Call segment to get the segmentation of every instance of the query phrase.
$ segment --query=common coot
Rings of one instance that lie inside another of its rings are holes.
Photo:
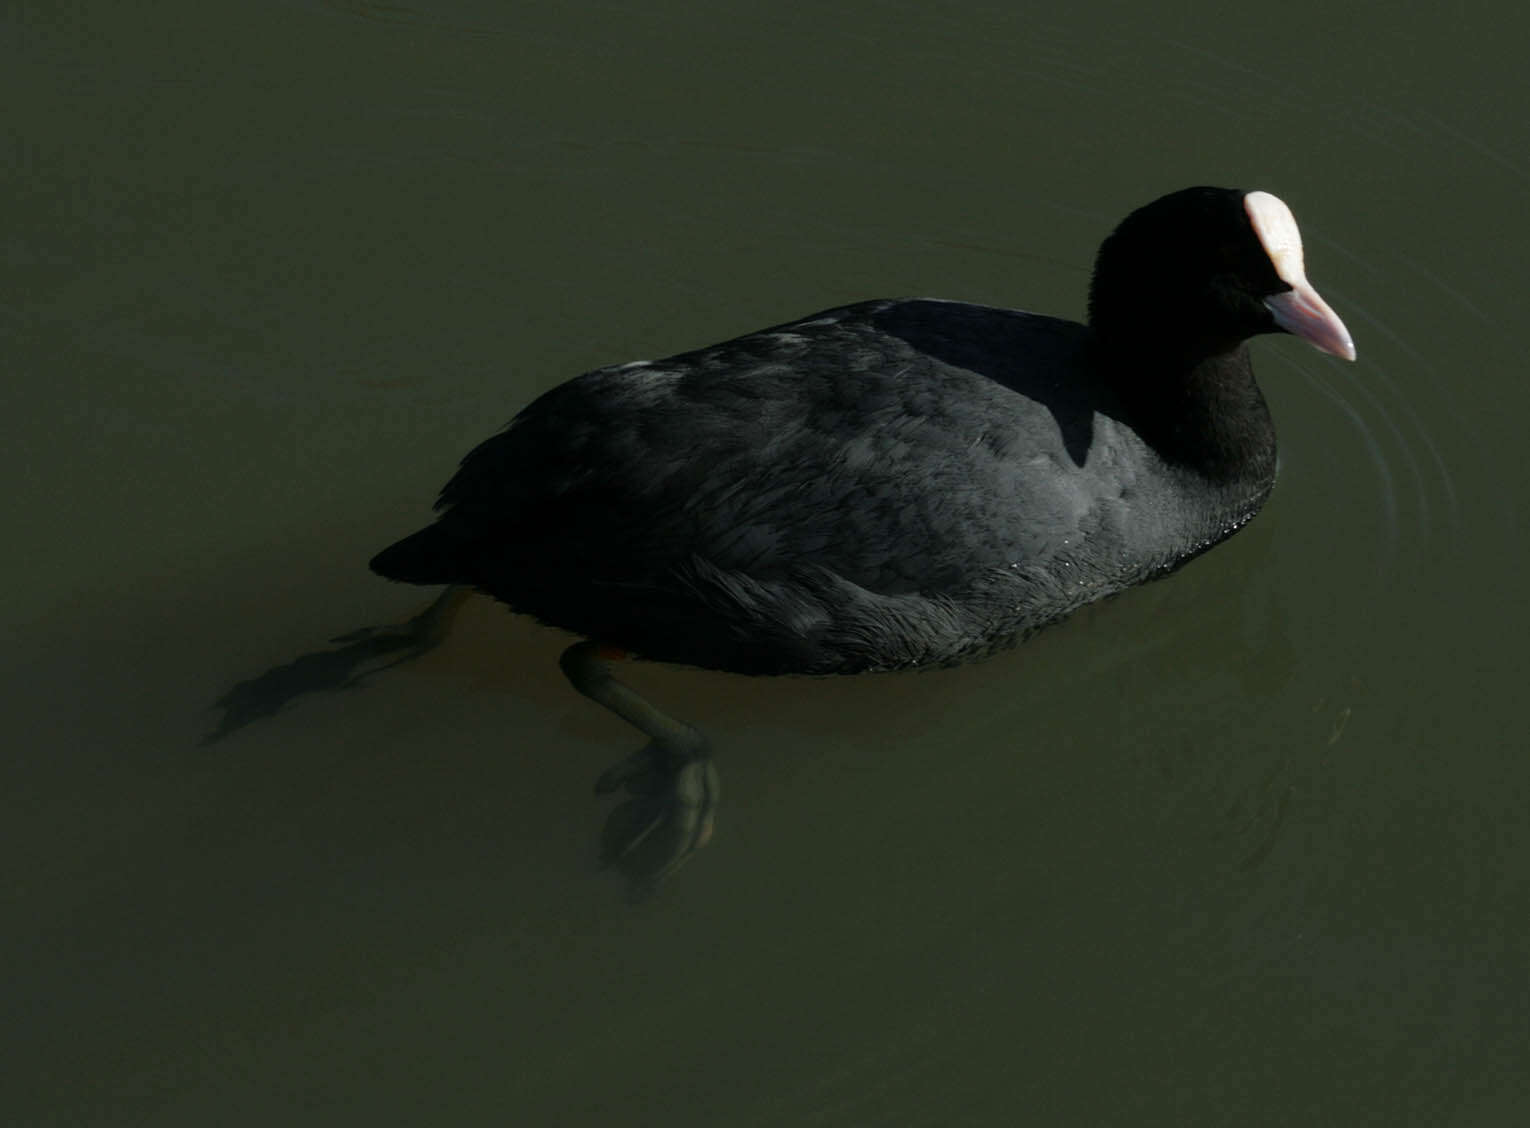
[[[620,859],[646,840],[646,876],[662,877],[710,836],[718,782],[701,733],[663,713],[612,676],[608,660],[623,654],[748,674],[836,674],[954,664],[1011,644],[1081,606],[1166,573],[1235,532],[1261,508],[1276,478],[1275,430],[1250,368],[1247,339],[1284,330],[1337,357],[1355,358],[1350,333],[1305,278],[1300,234],[1287,206],[1271,194],[1199,186],[1170,194],[1132,213],[1102,244],[1095,263],[1086,325],[1031,313],[926,298],[853,303],[671,358],[599,368],[551,389],[468,455],[441,494],[436,522],[379,553],[370,566],[389,579],[481,590],[522,612],[583,637],[561,659],[572,685],[645,732],[650,743],[601,777],[600,791],[625,786],[636,796],[608,826],[607,855]]]

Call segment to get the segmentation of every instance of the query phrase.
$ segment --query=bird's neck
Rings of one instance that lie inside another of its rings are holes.
[[[1103,349],[1105,366],[1133,429],[1166,460],[1221,484],[1255,491],[1268,488],[1275,476],[1276,444],[1273,421],[1254,377],[1246,343],[1204,342],[1195,347],[1156,357],[1136,351]]]

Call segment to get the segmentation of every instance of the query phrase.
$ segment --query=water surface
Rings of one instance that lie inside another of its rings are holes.
[[[1518,1124],[1528,1119],[1530,780],[1523,733],[1526,386],[1522,343],[1530,134],[1501,80],[1520,71],[1526,16],[1389,11],[1384,20],[1321,5],[1076,7],[1035,19],[1005,5],[862,2],[814,8],[295,0],[286,4],[32,5],[0,17],[0,96],[17,155],[0,191],[0,330],[5,356],[5,671],[9,1122],[33,1125],[318,1124]],[[634,666],[633,683],[712,733],[727,796],[716,842],[654,901],[634,907],[592,859],[603,811],[588,787],[633,735],[567,689],[554,661],[566,638],[475,602],[441,649],[389,670],[326,660],[330,636],[409,615],[429,596],[368,575],[367,556],[419,523],[459,455],[543,389],[595,364],[659,356],[861,297],[928,294],[1078,316],[1096,243],[1133,206],[1192,182],[1267,188],[1291,202],[1307,234],[1309,274],[1354,331],[1361,361],[1347,368],[1286,339],[1258,342],[1255,361],[1282,434],[1282,479],[1249,530],[1180,572],[983,665],[919,676],[767,681]],[[254,696],[224,695],[275,670]]]

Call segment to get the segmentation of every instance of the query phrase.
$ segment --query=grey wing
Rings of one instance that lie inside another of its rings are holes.
[[[797,323],[666,361],[599,369],[546,393],[501,433],[472,452],[442,494],[440,506],[488,534],[590,565],[592,555],[620,547],[635,580],[699,556],[724,569],[767,577],[810,561],[871,589],[892,592],[943,588],[976,569],[1041,561],[1060,546],[1056,533],[1084,526],[1095,499],[1089,469],[1076,465],[1052,416],[1014,390],[851,319],[831,320]]]
[[[665,361],[598,370],[552,390],[469,456],[442,496],[443,520],[473,531],[480,584],[523,611],[670,660],[759,669],[853,669],[942,661],[977,647],[992,624],[971,621],[986,605],[972,592],[991,588],[994,607],[1021,602],[1004,585],[1045,583],[1051,559],[1089,529],[1098,502],[1088,468],[1077,465],[1054,419],[1016,390],[870,326],[865,317],[823,316]],[[713,651],[729,637],[759,654]]]

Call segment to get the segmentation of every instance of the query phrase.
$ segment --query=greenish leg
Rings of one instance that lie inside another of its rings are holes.
[[[597,793],[608,794],[623,788],[634,797],[620,805],[607,820],[602,852],[603,863],[619,868],[644,892],[671,874],[712,837],[720,786],[706,738],[699,730],[664,713],[612,674],[610,660],[620,654],[588,640],[570,646],[561,657],[560,666],[574,688],[647,735],[650,743],[603,773],[595,785]]]
[[[473,589],[464,585],[448,585],[434,601],[418,614],[403,623],[357,630],[334,638],[331,642],[351,644],[362,642],[374,643],[383,648],[408,648],[419,654],[429,650],[443,642],[457,614],[465,604]]]

